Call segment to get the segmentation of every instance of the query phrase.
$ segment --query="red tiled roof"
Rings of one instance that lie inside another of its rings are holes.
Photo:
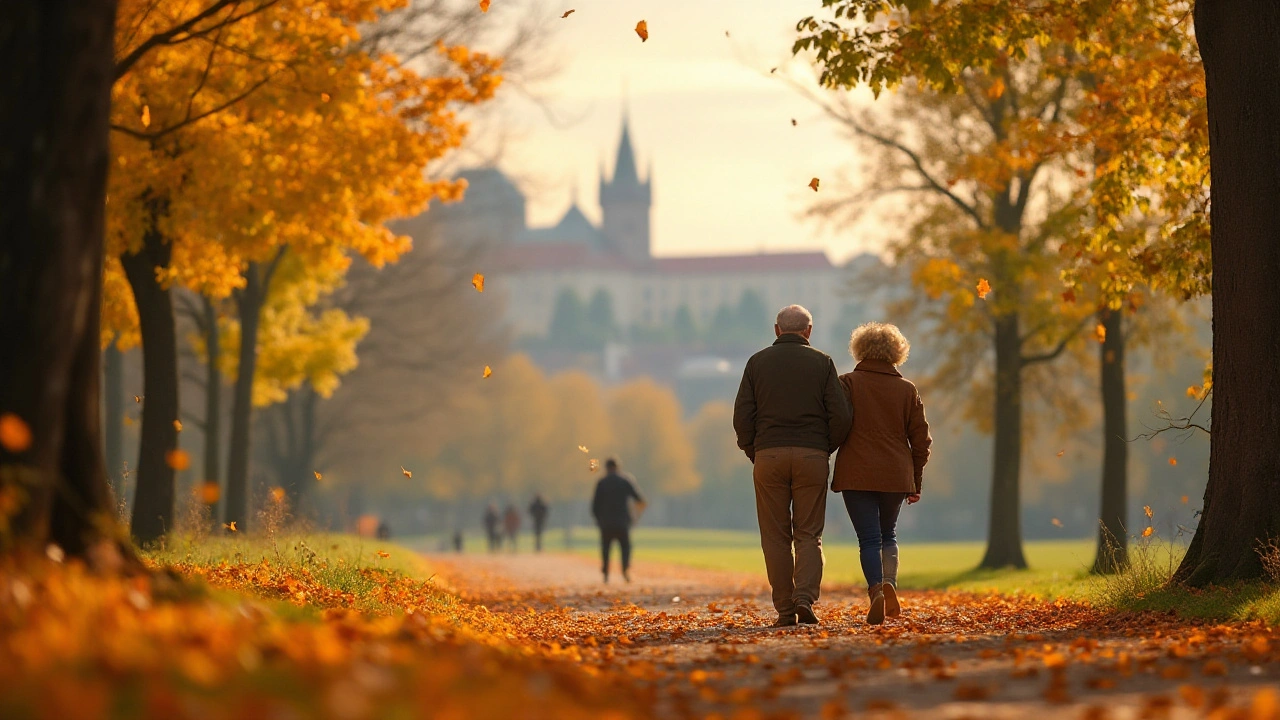
[[[824,252],[764,253],[745,255],[666,257],[655,258],[649,263],[631,261],[619,255],[579,243],[556,242],[552,243],[525,243],[508,245],[496,251],[494,265],[508,271],[550,272],[568,270],[603,270],[643,272],[699,274],[734,273],[757,273],[817,270],[827,270],[833,267]]]
[[[824,252],[819,251],[808,252],[780,253],[763,253],[747,255],[706,256],[686,257],[668,257],[655,259],[657,271],[665,273],[735,273],[785,271],[822,270],[833,268]]]
[[[552,243],[533,243],[511,244],[496,251],[494,255],[495,264],[498,268],[510,271],[535,271],[547,272],[563,270],[614,270],[623,271],[640,269],[623,257],[601,251],[585,244],[556,242]]]

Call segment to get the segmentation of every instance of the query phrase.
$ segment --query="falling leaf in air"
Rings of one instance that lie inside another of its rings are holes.
[[[777,67],[773,67],[770,71],[770,74],[772,74],[776,73]]]
[[[1103,344],[1106,340],[1106,330],[1105,326],[1101,324],[1097,324],[1094,330],[1094,334],[1096,341]]]
[[[134,398],[135,402],[140,404],[143,400],[144,396],[135,395]]]
[[[220,497],[220,485],[216,482],[209,481],[201,484],[198,488],[198,494],[202,502],[207,505],[212,505],[217,503]]]
[[[166,464],[175,471],[184,471],[190,466],[190,458],[188,453],[181,449],[175,449],[167,452],[165,456]]]
[[[323,103],[327,103],[331,100],[331,96],[327,93],[322,92],[320,96]]]
[[[977,284],[977,293],[979,298],[984,300],[991,291],[991,287],[988,281],[984,278],[980,278]]]
[[[791,121],[792,126],[794,127],[798,125],[798,123],[796,119],[792,118]]]
[[[1184,504],[1188,504],[1190,498],[1186,495],[1182,495],[1184,496],[1181,496],[1181,503]]]
[[[4,413],[0,418],[0,445],[9,452],[16,454],[26,451],[32,445],[32,433],[27,423],[14,413]]]
[[[599,467],[599,461],[593,458],[589,460],[589,471],[596,471]]]
[[[726,30],[725,33],[725,37],[728,38],[730,37],[730,32]]]
[[[1149,519],[1153,517],[1153,512],[1150,506],[1144,506],[1143,509],[1145,515]]]
[[[1176,457],[1171,457],[1167,460],[1170,466],[1175,466],[1177,465],[1177,461]]]
[[[1060,458],[1064,456],[1065,452],[1065,450],[1061,450],[1057,453],[1057,458],[1058,456]]]
[[[314,473],[315,479],[320,482],[323,478],[322,474],[318,471],[313,471]]]
[[[489,378],[493,374],[490,366],[486,365],[484,368],[482,378]]]
[[[478,292],[483,292],[484,288],[485,278],[483,274],[479,273],[474,273],[471,283]]]
[[[490,7],[491,0],[479,0],[479,7],[483,13],[487,13]]]
[[[1055,517],[1051,519],[1051,523],[1056,527],[1063,528],[1063,524],[1061,520]]]
[[[410,471],[404,468],[404,466],[401,466],[401,471],[404,476],[408,478],[412,478],[412,471]]]
[[[569,9],[562,14],[562,19],[566,18],[575,12],[575,10],[573,9]]]
[[[151,121],[151,115],[149,105],[144,105],[141,115],[141,123],[144,128],[149,128]]]
[[[807,187],[811,188],[814,192],[818,192],[820,182],[818,178],[813,177]]]
[[[646,20],[640,20],[635,27],[635,32],[644,43],[649,38],[649,34]]]
[[[279,503],[283,502],[286,496],[284,488],[278,486],[271,488],[270,493],[271,497],[274,502]]]
[[[1153,527],[1149,526],[1142,532],[1142,537],[1148,537],[1153,534]]]
[[[222,526],[227,529],[231,532],[237,532],[236,521],[231,521],[230,523],[226,523]]]
[[[383,551],[377,551],[376,553],[378,557],[383,558],[388,558],[390,557],[390,553]]]
[[[173,423],[176,432],[182,432],[183,426],[180,420],[174,419]]]
[[[582,445],[579,445],[578,448],[582,453],[586,454],[590,451],[589,450],[586,446]]]

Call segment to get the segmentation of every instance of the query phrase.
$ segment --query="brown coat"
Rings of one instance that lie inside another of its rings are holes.
[[[853,425],[836,458],[832,484],[832,491],[859,490],[916,493],[921,492],[922,472],[929,456],[931,439],[923,405],[916,387],[887,362],[868,359],[858,363],[854,371],[840,376],[840,381],[853,407]]]

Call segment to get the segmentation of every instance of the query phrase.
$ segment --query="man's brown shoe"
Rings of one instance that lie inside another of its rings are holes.
[[[819,621],[810,605],[804,604],[797,604],[797,610],[796,615],[797,619],[800,624],[817,625]]]
[[[779,614],[778,618],[768,627],[775,628],[793,627],[797,625],[797,618],[795,614],[783,615]]]
[[[881,585],[877,585],[869,589],[869,593],[870,605],[868,611],[866,620],[869,625],[878,625],[883,623],[885,615],[885,596]]]
[[[894,586],[890,582],[886,582],[882,585],[885,602],[885,616],[889,618],[894,618],[900,616],[901,612],[901,605]]]

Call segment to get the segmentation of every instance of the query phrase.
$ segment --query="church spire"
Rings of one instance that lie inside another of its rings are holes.
[[[639,185],[639,178],[637,165],[630,135],[628,114],[624,112],[620,142],[618,147],[613,177],[613,184],[635,187]]]

